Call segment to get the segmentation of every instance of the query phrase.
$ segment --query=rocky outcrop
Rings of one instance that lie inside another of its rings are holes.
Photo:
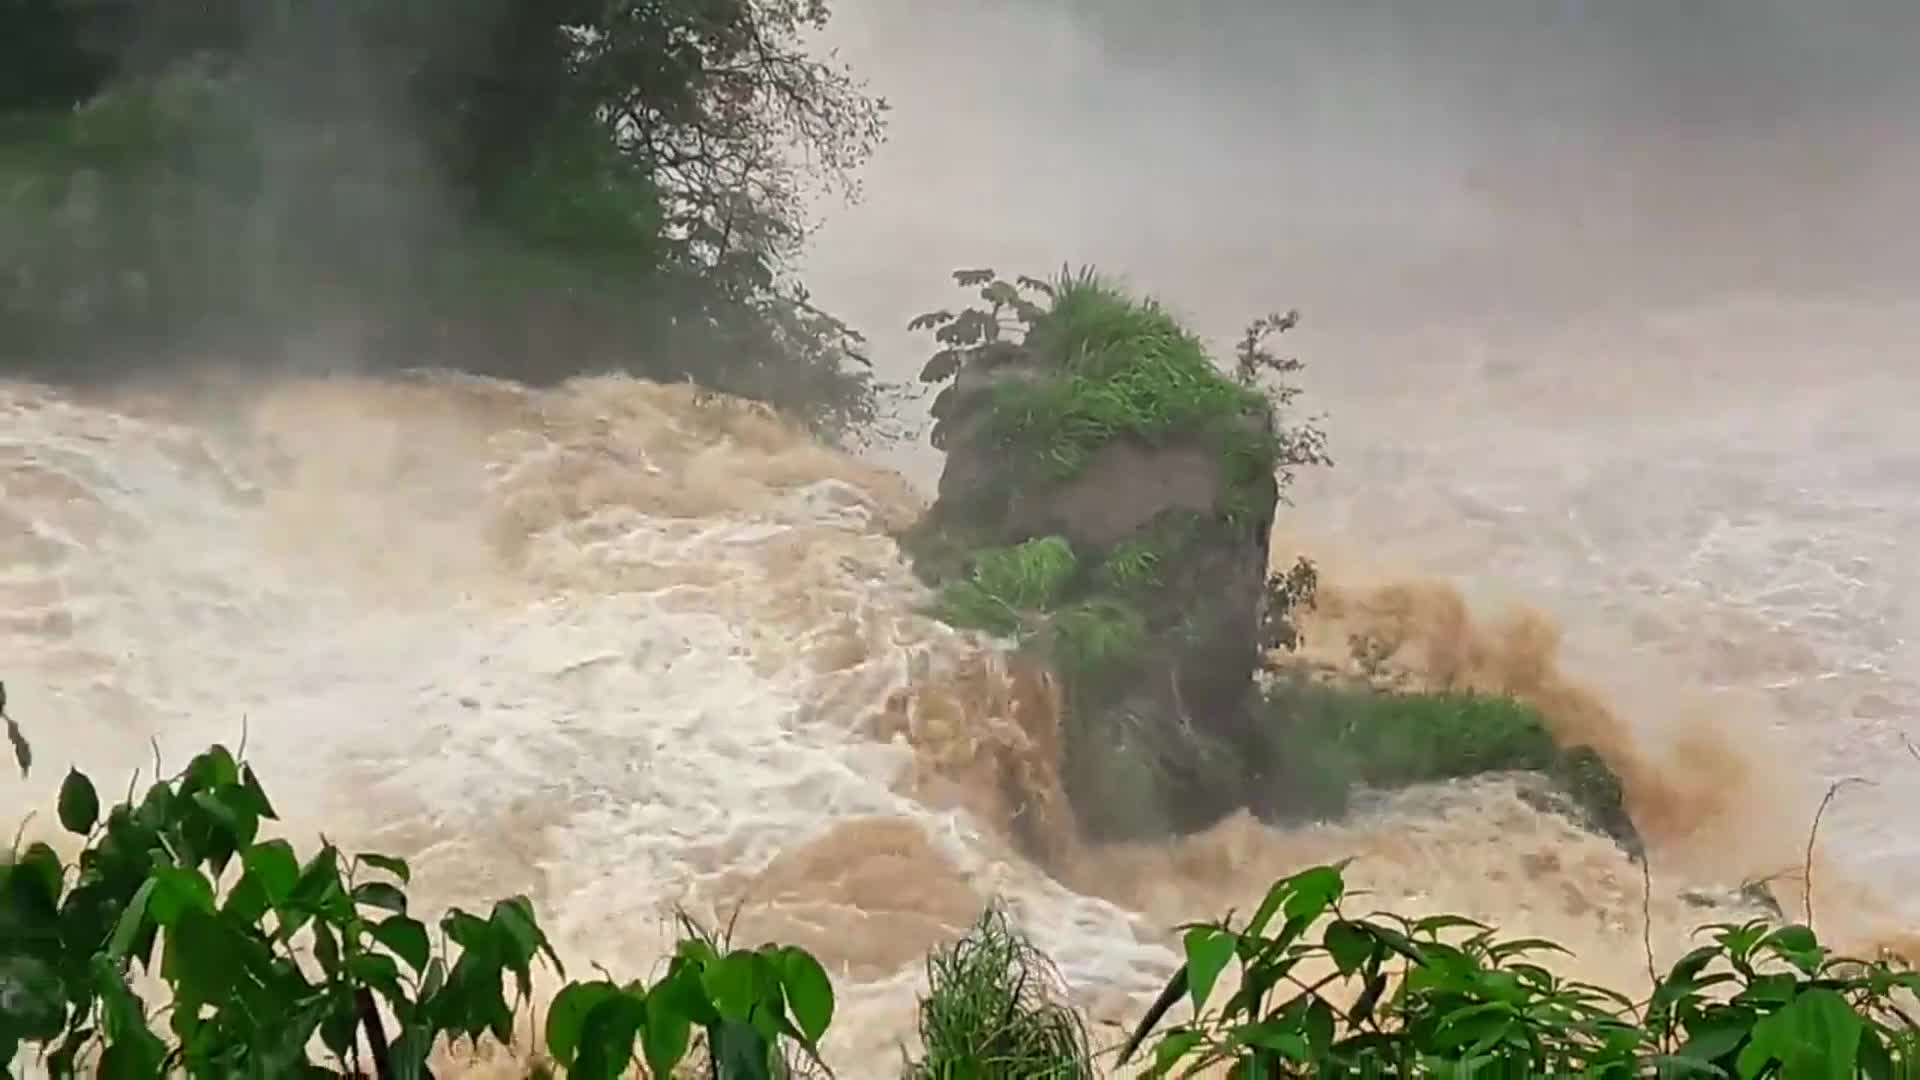
[[[1265,790],[1252,722],[1269,529],[1279,493],[1271,465],[1274,417],[1263,398],[1220,375],[1196,349],[1197,367],[1142,369],[1166,358],[1148,353],[1137,366],[1124,357],[1094,369],[1066,355],[982,349],[960,365],[936,406],[935,441],[947,454],[936,503],[907,543],[924,577],[945,589],[949,620],[989,625],[1047,651],[1067,690],[1064,781],[1083,835],[1095,840],[1140,838],[1194,830],[1252,802]],[[1177,424],[1116,424],[1106,396],[1124,384],[1141,416],[1157,419],[1162,403],[1138,396],[1139,385],[1157,376],[1168,394],[1205,398],[1215,407],[1194,410]],[[1040,540],[1071,548],[1071,568],[1055,587],[1018,585],[1028,560],[1038,576]],[[994,605],[1019,611],[1019,618],[995,625]]]
[[[947,385],[935,403],[934,444],[947,453],[936,504],[901,540],[923,578],[939,590],[931,612],[951,623],[1014,638],[1058,675],[1064,701],[1060,778],[1081,836],[1095,841],[1151,838],[1201,829],[1243,807],[1270,821],[1343,814],[1351,792],[1447,781],[1492,771],[1538,774],[1560,811],[1638,851],[1619,779],[1591,746],[1561,746],[1539,712],[1510,696],[1380,692],[1363,680],[1256,682],[1267,647],[1298,648],[1293,618],[1317,577],[1305,562],[1277,580],[1268,578],[1270,524],[1289,467],[1322,461],[1312,427],[1279,429],[1289,389],[1264,394],[1252,386],[1260,370],[1291,371],[1260,348],[1261,335],[1291,325],[1291,318],[1257,321],[1236,355],[1237,378],[1230,380],[1172,318],[1088,275],[1011,286],[985,271],[955,276],[979,289],[987,307],[921,317],[943,343],[921,378]]]

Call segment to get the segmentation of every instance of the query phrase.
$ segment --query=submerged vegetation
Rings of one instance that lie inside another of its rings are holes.
[[[1184,963],[1121,1046],[1096,1046],[1048,961],[1001,907],[991,905],[972,929],[928,958],[917,1051],[902,1068],[904,1080],[1077,1080],[1137,1058],[1151,1076],[1187,1075],[1211,1063],[1242,1077],[1489,1075],[1829,1077],[1912,1077],[1920,1030],[1900,1001],[1920,991],[1920,976],[1893,963],[1834,956],[1806,925],[1716,924],[1640,998],[1557,976],[1539,959],[1559,950],[1550,941],[1502,939],[1494,928],[1457,916],[1358,915],[1350,906],[1341,866],[1316,866],[1279,879],[1244,923],[1222,920],[1183,928]],[[104,807],[92,780],[72,770],[58,792],[58,822],[85,846],[70,863],[46,844],[14,845],[0,871],[0,1061],[31,1053],[51,1077],[430,1076],[429,1058],[459,1042],[511,1045],[531,997],[535,964],[566,974],[526,897],[502,899],[483,917],[454,907],[438,919],[438,939],[408,905],[411,870],[402,858],[322,847],[303,859],[286,840],[261,836],[276,810],[253,769],[217,745],[135,800]],[[564,984],[546,1008],[532,1075],[668,1077],[693,1067],[716,1080],[778,1080],[825,1067],[818,1050],[835,1017],[835,991],[823,966],[805,951],[772,943],[745,950],[684,922],[686,932],[659,978],[621,982],[609,975]],[[25,738],[6,720],[23,771],[32,760]],[[163,984],[165,1000],[144,997],[143,980]]]

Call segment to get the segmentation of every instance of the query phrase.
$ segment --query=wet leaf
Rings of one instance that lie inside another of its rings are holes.
[[[128,955],[140,933],[151,898],[158,885],[155,879],[149,878],[137,890],[118,920],[109,947],[108,956],[115,960],[123,959]]]
[[[356,904],[378,908],[405,915],[407,909],[407,899],[405,894],[396,886],[383,882],[366,882],[354,887],[352,896]]]
[[[827,973],[813,956],[801,949],[789,947],[780,952],[781,978],[790,1008],[800,1031],[807,1041],[816,1044],[829,1028],[835,1009],[834,993]]]
[[[1196,1015],[1201,1013],[1218,977],[1234,954],[1235,936],[1215,927],[1196,927],[1185,934],[1183,943],[1186,956],[1190,999]]]
[[[300,875],[298,862],[289,842],[277,839],[251,845],[242,855],[243,868],[259,882],[270,904],[277,906],[285,902],[292,894]]]
[[[393,952],[417,972],[421,972],[427,965],[431,949],[430,940],[426,927],[420,922],[404,915],[394,915],[373,926],[370,931],[375,940]]]
[[[410,884],[410,868],[405,860],[395,857],[370,853],[362,853],[355,856],[357,861],[384,871],[396,877],[404,884]]]
[[[549,1007],[545,1035],[548,1052],[563,1067],[571,1068],[586,1020],[594,1009],[621,991],[611,982],[600,980],[591,982],[569,984],[556,995]]]
[[[87,836],[98,822],[100,806],[99,798],[90,779],[76,769],[70,769],[60,788],[57,805],[59,821],[69,832],[82,836]]]
[[[1352,923],[1342,920],[1331,923],[1324,931],[1323,942],[1342,976],[1353,974],[1374,952],[1373,938]]]
[[[574,1067],[569,1071],[569,1077],[578,1077],[582,1080],[616,1080],[627,1068],[632,1059],[635,1040],[649,1015],[644,1001],[632,994],[617,992],[596,1004],[581,1024]],[[655,1069],[654,1076],[670,1076],[672,1072]]]
[[[1779,1062],[1781,1075],[1794,1078],[1844,1080],[1855,1075],[1865,1024],[1842,996],[1832,989],[1817,988],[1803,991],[1784,1008],[1755,1022],[1747,1045],[1736,1062],[1741,1076],[1755,1076],[1771,1062]]]

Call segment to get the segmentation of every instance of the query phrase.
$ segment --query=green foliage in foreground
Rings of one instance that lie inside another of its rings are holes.
[[[257,838],[275,811],[252,770],[217,745],[136,801],[105,807],[90,779],[70,771],[58,794],[58,820],[87,845],[72,866],[42,843],[14,853],[0,871],[0,1060],[28,1048],[54,1077],[427,1076],[428,1053],[446,1041],[510,1040],[539,959],[561,969],[525,897],[500,901],[483,917],[455,909],[439,919],[439,940],[408,911],[409,866],[389,856],[344,853],[328,843],[303,861],[284,840]],[[1327,1076],[1911,1077],[1920,1031],[1901,1001],[1920,991],[1920,975],[1888,963],[1834,957],[1805,925],[1717,924],[1640,999],[1552,974],[1535,959],[1559,947],[1536,939],[1507,940],[1472,919],[1353,912],[1341,865],[1314,867],[1276,882],[1249,919],[1183,926],[1184,963],[1117,1054],[1163,1077],[1219,1065],[1236,1079]],[[831,981],[811,955],[787,946],[733,949],[690,925],[667,970],[656,982],[568,982],[549,1006],[542,1036],[554,1070],[573,1077],[666,1076],[697,1063],[716,1080],[784,1080],[810,1064],[835,1012]],[[996,905],[967,935],[928,958],[929,991],[920,1006],[921,1057],[905,1064],[906,1080],[1081,1080],[1102,1063],[1044,957]],[[142,1000],[134,969],[167,985],[164,1006]],[[6,724],[24,771],[31,756],[10,719]]]
[[[1166,1029],[1151,1046],[1151,1076],[1184,1075],[1209,1064],[1230,1064],[1232,1077],[1387,1076],[1783,1077],[1912,1077],[1920,1031],[1898,999],[1920,991],[1920,975],[1883,963],[1833,957],[1805,925],[1717,924],[1701,930],[1709,940],[1680,958],[1640,1002],[1600,986],[1558,978],[1534,959],[1560,947],[1538,939],[1501,940],[1492,928],[1454,915],[1412,919],[1382,912],[1360,917],[1348,912],[1342,866],[1320,866],[1278,881],[1245,924],[1222,921],[1185,928],[1185,962],[1122,1050],[1123,1062],[1137,1054],[1177,1003],[1188,1002],[1195,1019]],[[1213,1004],[1230,964],[1241,978],[1223,1003]]]
[[[500,900],[484,917],[453,908],[438,920],[439,942],[408,909],[409,865],[388,855],[345,853],[328,843],[303,860],[286,840],[257,837],[275,810],[251,769],[217,745],[141,797],[105,809],[88,777],[71,771],[59,791],[59,821],[87,845],[70,866],[45,843],[14,852],[0,872],[0,1061],[11,1061],[23,1045],[39,1049],[53,1077],[265,1077],[334,1076],[425,1077],[428,1054],[445,1041],[512,1040],[516,1014],[529,1002],[533,964],[541,957],[564,974],[525,896]],[[812,1058],[835,1010],[831,981],[811,955],[792,947],[726,950],[696,933],[682,941],[665,974],[653,983],[599,980],[566,984],[547,1011],[546,1051],[569,1076],[613,1079],[640,1061],[653,1076],[666,1077],[701,1046],[716,1078],[786,1077],[789,1046]],[[142,999],[135,985],[136,970],[168,987],[164,1008]]]

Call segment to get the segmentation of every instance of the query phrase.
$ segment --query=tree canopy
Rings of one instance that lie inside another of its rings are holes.
[[[459,366],[535,380],[606,367],[699,382],[788,404],[823,428],[841,432],[871,416],[873,390],[851,330],[811,306],[790,269],[807,233],[810,195],[854,191],[853,174],[881,139],[884,108],[848,72],[807,49],[831,14],[824,0],[174,0],[0,0],[0,332],[22,352],[0,362],[92,376],[151,361],[157,347],[242,349],[299,329],[351,327],[372,360]]]

